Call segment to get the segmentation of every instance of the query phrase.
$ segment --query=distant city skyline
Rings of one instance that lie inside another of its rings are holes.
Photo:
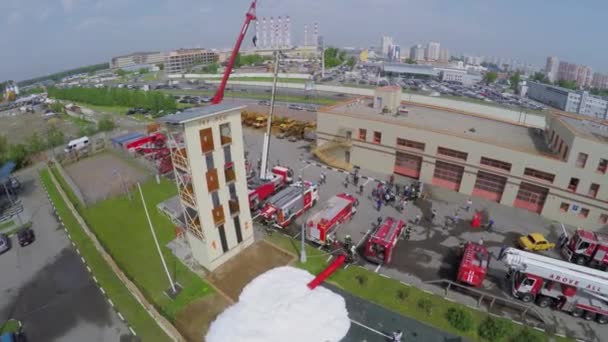
[[[265,0],[258,3],[258,17],[265,17],[290,15],[291,19],[292,42],[300,44],[303,40],[304,25],[318,22],[327,45],[364,47],[378,44],[381,35],[393,36],[396,43],[406,52],[408,46],[435,41],[455,52],[464,51],[480,56],[503,56],[542,66],[547,56],[553,56],[579,64],[587,65],[601,73],[608,73],[608,48],[592,42],[603,41],[603,17],[608,9],[608,2],[592,0],[579,4],[541,0],[530,2],[519,0],[507,2],[491,2],[479,0],[466,0],[455,2],[444,0],[377,0],[373,1],[349,0],[322,1],[318,0]],[[113,56],[144,50],[168,50],[181,47],[230,48],[233,44],[250,0],[238,0],[219,2],[208,0],[149,0],[144,7],[134,0],[7,0],[0,2],[0,42],[4,48],[0,68],[0,79],[20,80],[85,65],[108,61]],[[249,46],[254,30],[250,31],[245,47]]]

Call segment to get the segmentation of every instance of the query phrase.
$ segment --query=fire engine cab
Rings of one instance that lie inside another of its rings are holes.
[[[458,270],[457,281],[476,287],[481,287],[487,273],[490,257],[489,251],[485,246],[471,242],[465,244],[460,265]]]
[[[405,222],[401,220],[397,220],[391,217],[387,217],[375,230],[367,241],[366,244],[364,254],[369,261],[380,264],[389,264],[392,258],[394,248],[405,227]]]
[[[265,222],[276,224],[283,228],[289,225],[292,220],[315,205],[318,200],[318,185],[306,181],[295,183],[272,196],[267,202],[259,214]]]
[[[573,317],[582,317],[586,320],[595,320],[602,325],[608,323],[608,276],[605,272],[536,254],[526,252],[512,248],[504,248],[498,256],[509,268],[513,296],[525,302],[534,302],[541,307],[550,307],[570,313]]]
[[[355,214],[358,203],[357,199],[351,195],[344,193],[335,196],[329,199],[323,209],[307,221],[306,228],[306,239],[315,243],[323,245],[331,242],[337,227],[351,218]]]
[[[603,270],[608,269],[608,235],[579,229],[575,231],[574,235],[569,238],[566,236],[561,250],[563,257],[569,261],[581,265],[586,265]]]

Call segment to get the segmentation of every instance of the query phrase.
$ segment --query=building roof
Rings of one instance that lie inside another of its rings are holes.
[[[197,119],[206,118],[225,113],[227,112],[240,110],[246,107],[242,105],[228,104],[222,103],[215,105],[209,105],[202,107],[198,107],[190,108],[180,112],[162,117],[158,121],[162,123],[171,124],[183,124]]]
[[[153,51],[151,52],[135,52],[125,55],[117,56],[112,58],[112,59],[125,58],[142,55],[148,55],[157,54],[161,54],[161,52],[159,51]]]
[[[560,119],[566,123],[569,127],[573,129],[575,134],[582,137],[593,140],[603,143],[608,143],[608,125],[593,121],[587,120],[582,120],[564,116],[560,116]]]
[[[16,167],[16,163],[11,161],[9,161],[5,163],[0,168],[0,183],[4,182],[10,175]]]
[[[408,110],[408,114],[395,115],[391,114],[382,114],[380,109],[373,109],[373,99],[366,97],[320,110],[323,112],[353,116],[365,119],[383,121],[436,132],[458,136],[523,151],[550,155],[554,154],[547,145],[544,138],[544,132],[540,129],[528,127],[494,119],[484,116],[459,112],[448,108],[407,103],[403,102]]]
[[[409,74],[413,74],[431,76],[438,76],[438,71],[431,66],[427,65],[418,65],[398,63],[385,63],[383,66],[384,72],[396,73]]]

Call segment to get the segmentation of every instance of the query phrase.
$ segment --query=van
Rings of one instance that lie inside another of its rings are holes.
[[[86,136],[80,138],[69,141],[69,142],[64,150],[67,153],[74,151],[77,151],[86,148],[89,144],[89,138]]]

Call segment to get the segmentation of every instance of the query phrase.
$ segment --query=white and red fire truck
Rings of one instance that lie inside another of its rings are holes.
[[[462,257],[457,276],[457,281],[476,287],[481,287],[486,276],[490,258],[489,250],[485,246],[471,242],[467,242],[464,247]]]
[[[354,196],[343,193],[332,197],[327,202],[324,208],[307,221],[306,226],[306,239],[315,243],[323,245],[330,243],[337,227],[342,223],[350,219],[355,214],[358,201]]]
[[[253,210],[260,209],[264,201],[269,197],[289,184],[293,181],[293,171],[289,168],[280,166],[276,166],[271,169],[271,178],[267,180],[263,180],[258,177],[251,178],[248,182],[249,195],[248,195],[250,207]]]
[[[388,216],[374,231],[366,242],[364,253],[365,256],[369,261],[380,264],[389,264],[393,255],[393,250],[405,227],[405,222]]]
[[[564,258],[569,261],[581,265],[585,265],[603,270],[608,269],[608,235],[579,229],[575,231],[574,235],[571,238],[566,236],[561,251]]]
[[[602,271],[531,253],[512,248],[507,248],[502,250],[499,257],[509,268],[513,296],[525,302],[534,302],[541,307],[550,307],[570,313],[573,317],[582,317],[587,320],[595,320],[602,325],[608,323],[608,274]]]
[[[282,228],[286,227],[297,217],[315,205],[319,197],[317,185],[307,181],[295,183],[282,190],[270,198],[260,212],[261,218],[268,223],[276,224]]]

